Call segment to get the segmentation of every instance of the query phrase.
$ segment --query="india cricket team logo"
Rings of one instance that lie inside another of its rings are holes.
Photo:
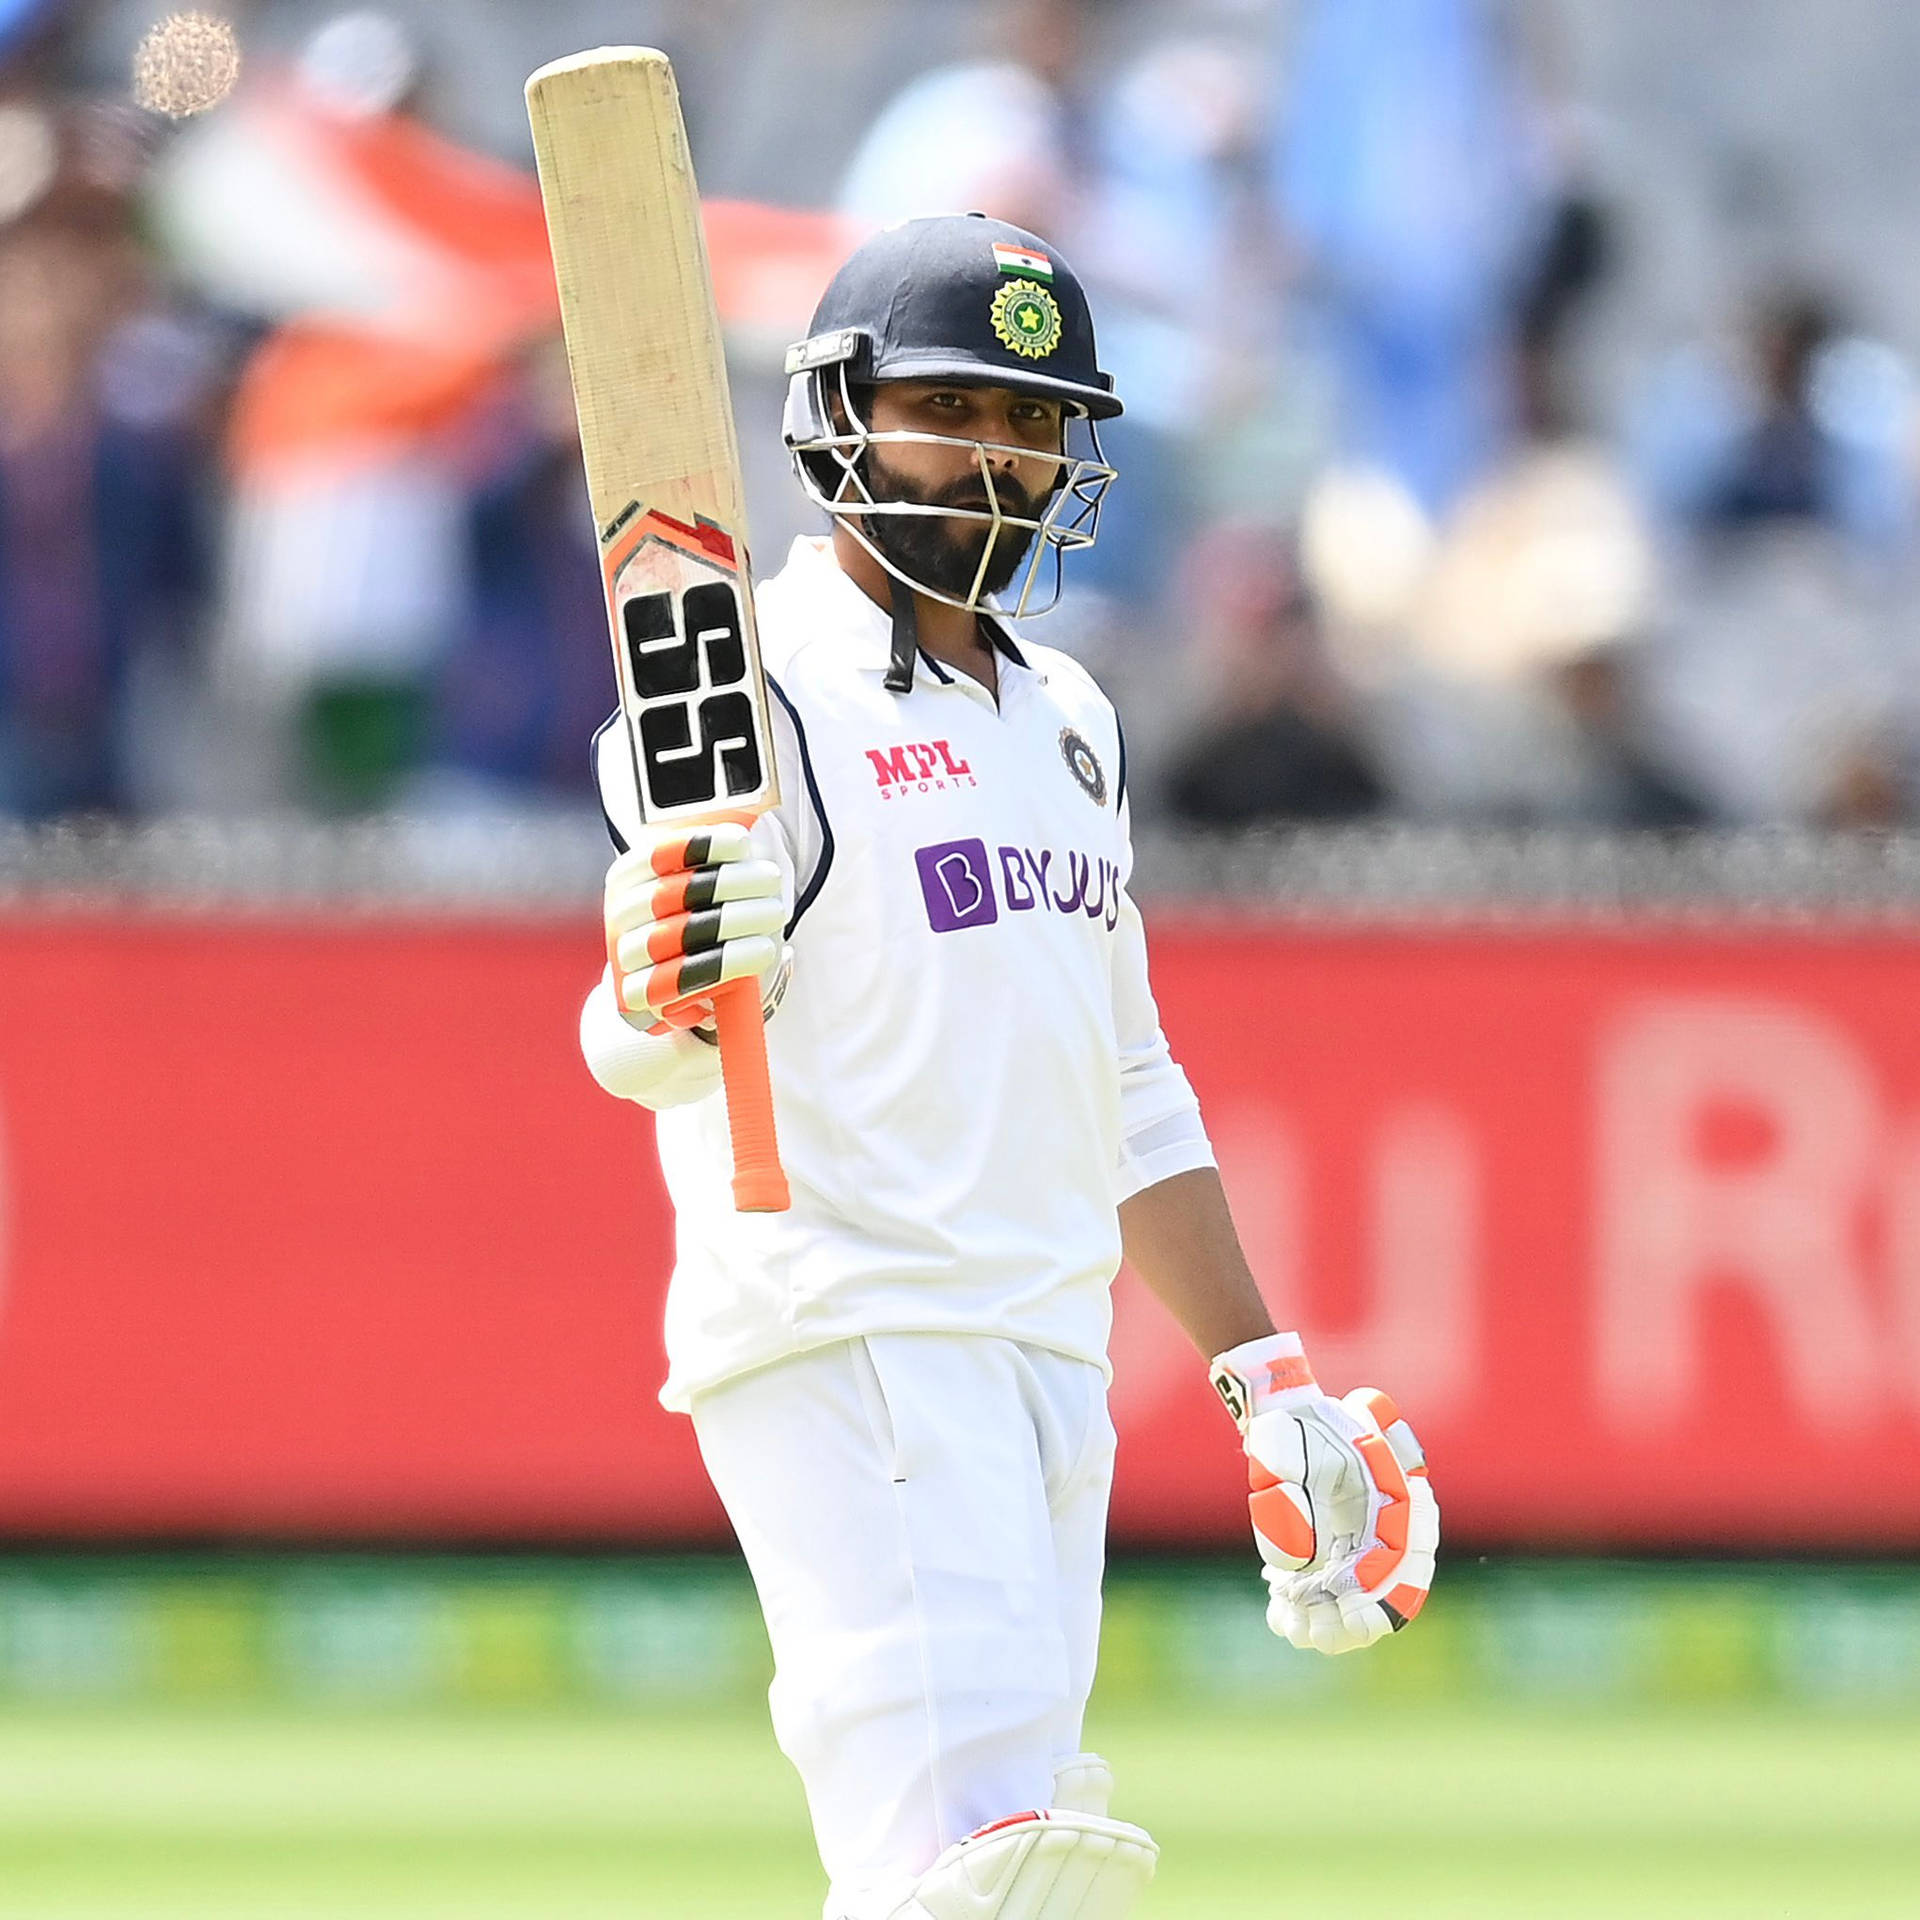
[[[1001,343],[1023,358],[1040,359],[1053,351],[1060,343],[1063,330],[1062,311],[1049,288],[1022,277],[1004,280],[994,295],[991,310],[992,327]]]
[[[1104,770],[1092,747],[1076,729],[1068,727],[1061,730],[1059,742],[1063,760],[1076,782],[1096,806],[1104,806],[1107,798],[1107,785]]]

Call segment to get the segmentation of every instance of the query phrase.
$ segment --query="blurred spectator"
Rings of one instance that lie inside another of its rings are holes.
[[[1397,791],[1420,810],[1471,817],[1575,819],[1622,828],[1698,824],[1708,809],[1668,760],[1659,714],[1648,698],[1646,634],[1655,614],[1654,543],[1617,457],[1581,426],[1568,361],[1575,319],[1605,269],[1605,221],[1590,202],[1566,200],[1556,215],[1532,279],[1518,287],[1506,364],[1516,443],[1437,523],[1423,526],[1417,503],[1383,476],[1344,484],[1346,531],[1318,498],[1309,515],[1308,553],[1329,598],[1348,668],[1374,688],[1374,717]],[[1384,595],[1380,565],[1361,565],[1362,553],[1402,556],[1386,573],[1399,584]]]
[[[1832,304],[1816,290],[1778,287],[1761,302],[1752,332],[1754,412],[1709,476],[1700,514],[1707,528],[1733,530],[1784,519],[1819,522],[1869,539],[1904,531],[1910,512],[1907,477],[1897,434],[1867,432],[1847,404],[1850,373],[1856,386],[1867,369],[1849,364],[1874,351],[1867,342],[1847,340]]]
[[[1654,580],[1650,535],[1619,463],[1602,442],[1566,431],[1566,422],[1548,409],[1530,358],[1523,355],[1520,412],[1526,428],[1514,450],[1461,498],[1440,529],[1440,545],[1413,625],[1417,651],[1427,665],[1469,678],[1496,680],[1523,674],[1537,664],[1561,661],[1638,633],[1651,614]]]
[[[1464,496],[1440,528],[1432,565],[1409,629],[1417,691],[1410,709],[1425,727],[1458,736],[1442,753],[1454,763],[1427,797],[1446,812],[1568,819],[1625,827],[1697,823],[1705,811],[1662,766],[1640,685],[1647,649],[1636,644],[1654,616],[1654,558],[1650,535],[1617,461],[1599,442],[1571,433],[1551,402],[1553,376],[1524,354],[1519,411],[1527,431],[1513,453]]]
[[[335,17],[309,39],[294,74],[260,84],[182,139],[159,182],[158,217],[176,258],[214,299],[277,324],[244,373],[229,441],[234,473],[224,665],[229,694],[257,717],[292,766],[282,777],[307,803],[350,810],[395,798],[426,752],[432,681],[467,594],[463,440],[497,395],[513,357],[554,322],[551,275],[536,188],[525,173],[453,147],[410,112],[419,60],[409,36],[386,15],[363,11]]]
[[[437,674],[431,794],[482,801],[523,802],[545,796],[592,798],[589,740],[615,703],[605,640],[605,601],[591,515],[581,472],[576,417],[563,354],[557,341],[533,355],[525,382],[504,414],[499,452],[468,511],[470,596],[459,639]]]
[[[1759,532],[1791,522],[1826,528],[1870,552],[1904,546],[1913,526],[1914,492],[1911,437],[1916,385],[1906,363],[1886,344],[1846,328],[1834,296],[1817,286],[1783,275],[1756,294],[1730,352],[1697,343],[1668,356],[1657,366],[1637,412],[1636,443],[1649,488],[1661,507],[1706,532]]]
[[[1097,313],[1102,364],[1114,377],[1127,412],[1102,430],[1106,450],[1123,477],[1104,504],[1101,543],[1073,569],[1076,592],[1101,591],[1144,628],[1151,629],[1178,583],[1177,556],[1186,549],[1203,506],[1232,497],[1228,512],[1246,511],[1234,445],[1250,400],[1258,406],[1277,296],[1277,260],[1258,178],[1262,71],[1254,47],[1214,35],[1189,32],[1152,41],[1091,106],[1090,167],[1062,242],[1087,280]]]
[[[991,17],[984,37],[990,56],[934,69],[916,78],[889,103],[863,138],[844,178],[838,203],[841,214],[862,226],[884,226],[925,214],[982,211],[1064,244],[1074,173],[1068,97],[1080,54],[1085,0],[991,0]]]
[[[1329,349],[1343,371],[1346,451],[1402,479],[1429,512],[1444,508],[1498,454],[1510,422],[1504,362],[1514,323],[1513,292],[1538,238],[1552,178],[1549,156],[1502,17],[1488,0],[1309,0],[1295,38],[1274,165],[1275,202],[1304,263],[1304,291],[1317,307]]]
[[[1172,813],[1186,825],[1214,828],[1344,818],[1375,811],[1386,795],[1355,729],[1346,694],[1326,656],[1311,598],[1283,538],[1271,528],[1244,525],[1217,530],[1194,556],[1192,574],[1200,627],[1200,671],[1211,687],[1208,715],[1171,761],[1164,784]]]
[[[205,452],[191,414],[196,344],[148,303],[125,200],[139,159],[96,112],[17,101],[6,110],[16,136],[35,117],[46,133],[45,163],[19,219],[0,232],[0,810],[28,817],[129,806],[135,800],[128,681],[145,654],[183,649],[202,611],[205,575],[199,518]]]
[[[1733,441],[1720,470],[1710,477],[1701,515],[1707,525],[1734,528],[1775,519],[1831,520],[1837,507],[1833,452],[1811,405],[1812,376],[1820,354],[1836,333],[1834,315],[1818,295],[1784,290],[1761,310],[1755,336],[1757,418]]]
[[[1635,648],[1611,643],[1580,653],[1552,671],[1551,688],[1572,727],[1566,758],[1565,811],[1583,821],[1624,829],[1672,829],[1705,825],[1711,817],[1706,803],[1655,749]]]
[[[1635,441],[1650,495],[1671,515],[1676,535],[1666,585],[1668,637],[1656,661],[1656,695],[1720,811],[1744,819],[1877,823],[1909,811],[1904,765],[1919,716],[1913,691],[1917,649],[1908,608],[1912,559],[1914,380],[1890,347],[1846,330],[1835,297],[1797,276],[1779,275],[1752,300],[1732,351],[1696,345],[1664,360],[1641,398]]]

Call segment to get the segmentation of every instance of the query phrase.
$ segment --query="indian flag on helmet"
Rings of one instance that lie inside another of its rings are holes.
[[[1032,249],[1004,243],[993,243],[992,252],[1001,274],[1019,275],[1045,281],[1053,277],[1053,265],[1046,255]]]

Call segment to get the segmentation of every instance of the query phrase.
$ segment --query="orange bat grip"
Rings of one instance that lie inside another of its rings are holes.
[[[751,977],[727,983],[712,994],[734,1160],[733,1189],[737,1211],[778,1212],[790,1208],[789,1188],[779,1157],[758,978]]]

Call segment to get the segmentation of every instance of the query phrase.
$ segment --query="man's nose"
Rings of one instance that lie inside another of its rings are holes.
[[[1010,427],[1003,430],[1003,436],[990,446],[987,457],[993,470],[1012,476],[1042,471],[1059,464],[1059,458],[1040,449],[1021,446]]]

